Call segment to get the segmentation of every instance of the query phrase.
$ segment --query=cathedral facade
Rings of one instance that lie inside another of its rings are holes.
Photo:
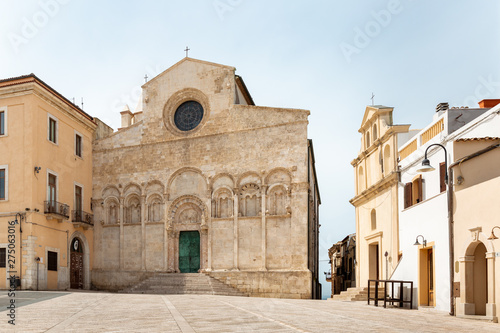
[[[120,290],[160,272],[180,273],[202,272],[253,296],[307,298],[317,298],[321,294],[318,279],[318,208],[320,201],[314,166],[312,143],[307,137],[308,110],[256,107],[241,77],[235,75],[235,68],[188,58],[186,58],[143,85],[142,99],[134,114],[127,110],[122,113],[122,129],[93,142],[94,261],[92,271],[92,284],[101,289]]]

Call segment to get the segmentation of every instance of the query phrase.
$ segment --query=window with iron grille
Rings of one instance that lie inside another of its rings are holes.
[[[48,251],[47,258],[47,266],[49,271],[57,271],[58,269],[57,259],[58,255],[57,252]]]

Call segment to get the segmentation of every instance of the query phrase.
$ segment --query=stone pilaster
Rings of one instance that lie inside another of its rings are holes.
[[[120,196],[120,205],[119,220],[120,228],[119,259],[119,266],[120,270],[123,270],[124,266],[124,216],[125,214],[124,209],[125,211],[124,204],[124,198]]]
[[[262,259],[262,263],[261,270],[265,271],[267,268],[266,260],[267,258],[267,246],[266,213],[265,215],[266,209],[266,193],[268,186],[264,184],[261,188],[261,235]]]
[[[146,204],[146,196],[142,194],[141,199],[141,270],[145,271],[146,269],[146,217],[147,219],[146,209],[147,205]]]
[[[239,206],[239,202],[238,189],[234,187],[233,192],[233,247],[233,270],[239,270],[238,256],[239,254],[239,233],[238,226]]]

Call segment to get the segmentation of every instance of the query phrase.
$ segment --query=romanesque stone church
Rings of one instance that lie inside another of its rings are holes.
[[[318,279],[318,208],[320,201],[316,179],[312,142],[307,138],[308,110],[256,106],[241,77],[235,74],[235,68],[188,58],[184,59],[143,85],[142,100],[133,112],[127,109],[122,112],[122,129],[93,143],[93,163],[94,260],[92,272],[92,283],[99,288],[119,290],[159,273],[204,273],[252,296],[311,298],[320,298],[320,287]]]

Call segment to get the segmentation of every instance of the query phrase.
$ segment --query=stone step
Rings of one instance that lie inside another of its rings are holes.
[[[209,276],[201,273],[156,273],[142,281],[121,291],[125,293],[165,294],[205,294],[216,295],[239,296],[248,296],[248,295],[232,287]]]
[[[332,300],[345,301],[367,301],[368,295],[368,288],[366,287],[364,288],[349,288],[345,291],[343,291],[339,294],[333,295]],[[378,296],[383,297],[385,293],[385,288],[378,288]],[[375,288],[370,288],[370,295],[373,297],[375,294]]]

